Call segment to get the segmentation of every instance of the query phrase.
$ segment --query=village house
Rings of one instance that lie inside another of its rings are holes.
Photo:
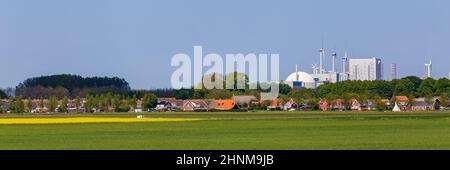
[[[414,102],[411,107],[411,110],[414,111],[422,111],[435,110],[434,103],[434,101],[430,100],[432,101],[427,101],[427,99],[423,98],[417,98],[413,99],[413,101]]]
[[[360,110],[363,111],[371,111],[375,110],[375,106],[373,101],[371,100],[365,100],[361,102],[360,103]]]
[[[332,108],[331,104],[328,100],[324,99],[321,99],[319,102],[319,110],[324,111],[330,111]]]
[[[80,98],[80,105],[77,109],[76,103],[76,99],[73,99],[69,100],[68,104],[67,109],[69,113],[82,113],[86,112],[85,106],[86,100],[85,98]]]
[[[0,112],[4,112],[3,111],[5,112],[8,111],[9,107],[8,109],[8,104],[7,100],[1,100],[0,111]]]
[[[362,111],[361,105],[359,101],[356,99],[352,99],[351,110],[358,111]]]
[[[437,110],[448,110],[450,107],[450,100],[448,100],[446,101],[447,105],[444,106],[442,97],[440,96],[436,97],[435,96],[432,100],[434,105],[434,109]]]
[[[209,108],[207,103],[203,100],[186,100],[183,105],[181,109],[183,111],[208,111]]]
[[[303,100],[303,102],[298,105],[299,110],[306,111],[310,111],[314,110],[314,108],[311,104],[312,101],[310,100]]]
[[[49,112],[48,105],[49,107],[49,100],[47,99],[39,100],[41,99],[35,99],[34,101],[33,99],[33,104],[32,104],[33,106],[31,112],[34,113],[45,113]]]
[[[409,110],[409,98],[406,96],[395,96],[393,100],[395,102],[396,102],[401,110]]]
[[[284,104],[283,109],[284,110],[291,110],[291,111],[299,109],[298,108],[298,104],[293,100],[295,99],[291,98]]]
[[[153,108],[157,111],[175,111],[179,110],[183,107],[184,101],[182,100],[178,100],[175,98],[158,98],[157,100],[157,104],[155,108]]]
[[[272,102],[271,103],[267,108],[267,110],[282,110],[282,106],[280,106],[280,104],[279,99],[274,99],[270,101]]]
[[[251,104],[256,104],[258,103],[258,99],[255,96],[251,95],[237,95],[235,96],[234,96],[230,99],[234,100],[234,102],[242,108],[249,108]]]
[[[158,99],[157,102],[156,107],[154,109],[157,111],[167,111],[172,105],[170,104],[172,103],[166,100],[164,100]]]
[[[136,112],[134,113],[139,113],[143,112],[142,100],[138,100],[135,108],[132,108],[132,111]]]
[[[233,110],[240,109],[239,105],[233,100],[231,99],[227,99],[229,100],[215,100],[212,102],[215,107],[213,108],[216,110]]]
[[[67,106],[67,111],[70,113],[75,113],[79,112],[79,109],[76,107],[75,100],[69,100]],[[80,100],[80,104],[81,106],[81,102]]]
[[[382,99],[381,102],[383,102],[385,106],[389,106],[387,107],[392,106],[392,104],[390,100],[388,99]]]
[[[345,100],[343,99],[337,99],[333,102],[332,106],[332,110],[338,110],[340,111],[347,110],[347,109],[345,105]]]
[[[217,103],[216,99],[207,99],[206,102],[208,105],[208,110],[216,110],[216,109],[218,106],[218,101]]]
[[[358,111],[371,111],[375,110],[375,106],[373,101],[371,100],[358,101],[357,99],[352,99],[352,101],[351,110]]]

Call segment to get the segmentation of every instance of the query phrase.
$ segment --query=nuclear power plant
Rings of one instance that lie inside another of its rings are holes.
[[[334,52],[330,52],[331,70],[326,70],[326,49],[322,47],[319,50],[319,65],[312,64],[312,72],[308,73],[305,71],[299,71],[297,63],[295,66],[295,72],[291,73],[285,80],[280,82],[287,84],[293,88],[309,88],[311,89],[316,88],[326,83],[336,83],[341,81],[352,80],[371,81],[384,79],[384,65],[381,59],[376,57],[358,58],[350,57],[346,51],[342,58],[342,68],[338,70],[337,66],[338,53]],[[424,64],[425,68],[423,77],[424,79],[433,77],[433,67],[431,57],[428,62]],[[398,79],[398,68],[396,63],[392,63],[390,66],[390,80]],[[448,76],[450,80],[450,72]]]

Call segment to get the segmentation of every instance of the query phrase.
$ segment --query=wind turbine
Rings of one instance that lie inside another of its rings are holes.
[[[314,74],[318,74],[319,73],[319,69],[321,69],[316,65],[318,64],[314,64],[312,65],[313,73]]]
[[[426,68],[427,66],[426,74],[426,78],[431,78],[432,76],[432,64],[431,59],[430,57],[429,63],[425,63]]]

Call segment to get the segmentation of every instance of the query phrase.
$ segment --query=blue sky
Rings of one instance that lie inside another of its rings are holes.
[[[397,63],[400,76],[411,75],[422,76],[425,63],[431,55],[434,66],[434,77],[445,77],[450,71],[450,0],[375,0],[371,1],[353,0],[286,0],[282,1],[246,0],[226,0],[221,1],[201,0],[61,0],[0,0],[0,87],[14,86],[25,79],[34,76],[65,73],[78,74],[84,76],[118,76],[127,79],[132,88],[148,89],[170,87],[170,77],[175,68],[170,66],[171,57],[177,53],[193,54],[193,45],[202,45],[205,53],[213,52],[223,55],[227,53],[280,53],[280,77],[284,78],[295,69],[294,64],[298,63],[301,69],[311,73],[311,65],[318,62],[318,50],[323,39],[329,55],[334,49],[341,55],[346,51],[354,58],[375,56],[381,58],[385,64],[385,77],[389,77],[389,63]],[[329,70],[331,64],[327,63]]]

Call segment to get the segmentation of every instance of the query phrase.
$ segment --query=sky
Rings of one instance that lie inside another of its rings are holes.
[[[450,1],[446,0],[270,0],[224,0],[220,1],[202,0],[60,0],[0,0],[0,88],[14,87],[27,78],[44,75],[61,74],[75,74],[83,76],[116,76],[127,79],[133,89],[171,88],[170,77],[177,68],[170,65],[172,56],[179,53],[193,54],[193,46],[202,45],[204,53],[217,53],[223,56],[228,53],[280,54],[280,78],[284,79],[294,70],[297,63],[302,71],[312,72],[311,65],[319,62],[319,49],[323,42],[327,52],[326,67],[331,70],[330,52],[336,51],[340,59],[346,50],[351,58],[361,58],[376,57],[381,58],[385,66],[385,78],[389,78],[389,68],[391,63],[397,63],[399,76],[415,75],[422,77],[425,68],[424,64],[431,57],[433,64],[433,74],[434,78],[447,77],[450,69]],[[338,60],[338,70],[341,64]]]

